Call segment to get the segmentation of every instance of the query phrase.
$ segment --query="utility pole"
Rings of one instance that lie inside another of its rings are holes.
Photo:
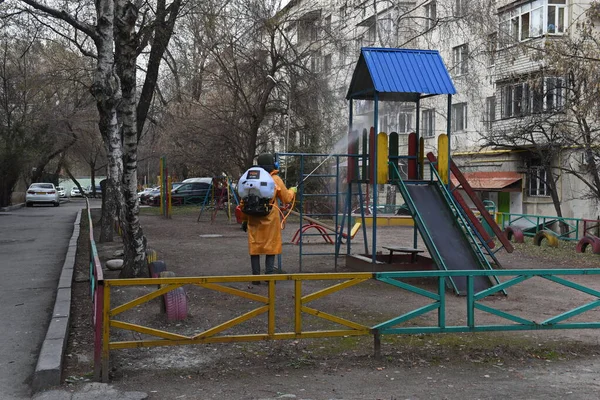
[[[287,154],[289,150],[289,134],[291,114],[291,92],[288,88],[284,88],[286,92],[287,100],[286,120],[285,135],[285,144],[284,153]],[[289,164],[288,156],[286,154],[285,159],[284,181],[287,186],[287,175]],[[277,86],[281,87],[280,82],[276,80],[273,76],[267,74],[267,78],[271,80]]]

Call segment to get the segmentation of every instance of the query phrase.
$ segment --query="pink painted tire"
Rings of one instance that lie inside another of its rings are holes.
[[[587,235],[580,239],[576,247],[576,253],[585,253],[588,246],[591,246],[592,252],[594,254],[600,254],[600,238],[592,235]]]
[[[517,228],[518,227],[507,226],[504,231],[509,241],[512,241],[513,237],[515,243],[524,243],[524,235],[521,229]]]
[[[187,319],[188,309],[187,296],[185,291],[183,287],[179,287],[163,295],[164,299],[167,318],[168,321],[179,321]]]
[[[161,278],[174,277],[176,276],[174,272],[172,271],[161,271],[158,277]],[[163,295],[160,301],[160,312],[164,314],[166,312],[165,295]],[[158,288],[162,288],[168,285],[160,284]]]

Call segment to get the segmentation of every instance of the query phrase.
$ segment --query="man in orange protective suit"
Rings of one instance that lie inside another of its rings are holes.
[[[281,225],[280,212],[276,204],[278,198],[284,205],[292,202],[297,191],[296,187],[287,189],[281,178],[277,175],[278,171],[272,154],[267,153],[259,155],[257,164],[271,175],[275,183],[275,195],[273,200],[275,204],[267,216],[256,216],[243,214],[242,229],[248,232],[248,242],[251,259],[252,275],[260,275],[260,254],[266,255],[265,266],[265,274],[272,274],[274,271],[274,265],[275,255],[282,253]],[[253,281],[252,284],[259,285],[261,281]]]

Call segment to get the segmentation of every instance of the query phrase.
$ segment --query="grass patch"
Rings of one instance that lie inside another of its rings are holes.
[[[575,249],[577,244],[577,241],[559,241],[559,245],[556,248],[548,246],[546,240],[542,241],[541,246],[534,245],[532,237],[526,237],[525,243],[514,243],[515,250],[529,257],[537,259],[541,261],[548,261],[548,268],[595,268],[600,267],[600,256],[592,253],[590,247],[586,253],[577,253]]]
[[[428,334],[406,335],[382,335],[381,346],[382,361],[392,364],[420,364],[439,365],[445,363],[467,362],[485,364],[543,361],[547,362],[569,360],[600,354],[600,347],[587,345],[573,340],[566,340],[551,342],[530,337],[517,336],[494,333],[476,333],[472,334]],[[370,336],[350,336],[339,338],[316,339],[305,343],[304,352],[310,354],[310,359],[335,359],[341,357],[372,357],[374,353],[374,337]]]

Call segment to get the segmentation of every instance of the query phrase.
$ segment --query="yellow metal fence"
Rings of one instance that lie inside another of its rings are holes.
[[[260,279],[268,282],[268,291],[266,296],[232,287],[226,284],[251,282],[258,277],[252,275],[232,276],[152,278],[134,279],[104,279],[104,300],[102,360],[102,381],[108,381],[110,350],[143,347],[238,342],[285,339],[370,335],[371,331],[369,327],[309,306],[309,303],[373,278],[373,273],[331,273],[329,274],[301,274],[261,275]],[[220,324],[193,335],[183,335],[123,321],[116,318],[121,314],[185,285],[192,285],[258,302],[258,307]],[[294,312],[293,331],[281,332],[276,328],[276,309],[275,304],[277,281],[294,281],[293,308]],[[156,289],[118,305],[111,304],[111,290],[122,287],[151,286],[158,287]],[[241,334],[227,334],[227,330],[244,322],[267,313],[267,330],[261,333]],[[311,315],[341,325],[344,329],[314,330],[303,330],[303,314]],[[111,341],[111,333],[115,330],[124,330],[146,336],[137,340]],[[339,281],[311,293],[304,293],[303,283],[308,281]]]

